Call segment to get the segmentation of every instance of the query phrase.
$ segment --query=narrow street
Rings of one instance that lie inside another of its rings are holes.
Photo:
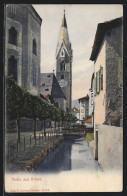
[[[66,138],[64,142],[59,145],[61,146],[58,147],[47,156],[44,161],[41,162],[39,166],[35,171],[35,173],[43,173],[47,174],[52,173],[58,173],[64,171],[71,171],[75,170],[86,171],[96,171],[100,170],[98,162],[95,160],[87,143],[84,138],[85,137],[74,136],[70,136]]]

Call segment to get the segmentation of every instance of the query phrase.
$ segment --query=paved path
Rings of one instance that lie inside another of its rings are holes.
[[[65,141],[58,147],[47,156],[43,162],[42,160],[42,162],[36,170],[35,172],[38,173],[38,172],[41,173],[41,172],[46,173],[56,173],[64,171],[69,171],[80,170],[87,171],[91,170],[92,171],[96,171],[100,170],[98,163],[94,158],[88,145],[84,138],[85,137],[73,136],[69,136],[71,137],[67,137]]]

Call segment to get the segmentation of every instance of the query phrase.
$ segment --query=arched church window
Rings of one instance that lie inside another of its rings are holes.
[[[33,52],[36,56],[37,52],[37,46],[35,38],[33,41]]]
[[[64,75],[61,75],[61,79],[64,79]]]
[[[33,86],[36,86],[36,67],[34,63],[33,66]]]
[[[8,76],[12,76],[15,81],[17,81],[17,61],[13,55],[8,59]]]
[[[65,69],[65,62],[63,60],[61,63],[61,71],[64,71]]]
[[[12,26],[9,30],[9,43],[12,44],[17,45],[17,33],[16,29]]]

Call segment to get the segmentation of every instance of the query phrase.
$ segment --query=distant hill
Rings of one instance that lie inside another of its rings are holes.
[[[77,100],[73,100],[72,103],[72,108],[75,107],[78,109],[80,109],[79,101]]]

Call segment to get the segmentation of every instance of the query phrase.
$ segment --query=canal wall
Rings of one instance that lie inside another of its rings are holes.
[[[35,158],[33,158],[26,163],[26,170],[28,171],[32,171],[36,168],[38,167],[42,160],[44,160],[47,155],[58,146],[60,145],[60,144],[64,139],[64,137],[62,136],[60,137],[55,140],[50,142],[44,147],[42,147],[44,148],[33,157]]]
[[[118,127],[105,125],[100,124],[96,127],[98,127],[98,161],[104,170],[114,169],[112,170],[120,170],[122,173],[123,163],[123,131],[122,127]]]

